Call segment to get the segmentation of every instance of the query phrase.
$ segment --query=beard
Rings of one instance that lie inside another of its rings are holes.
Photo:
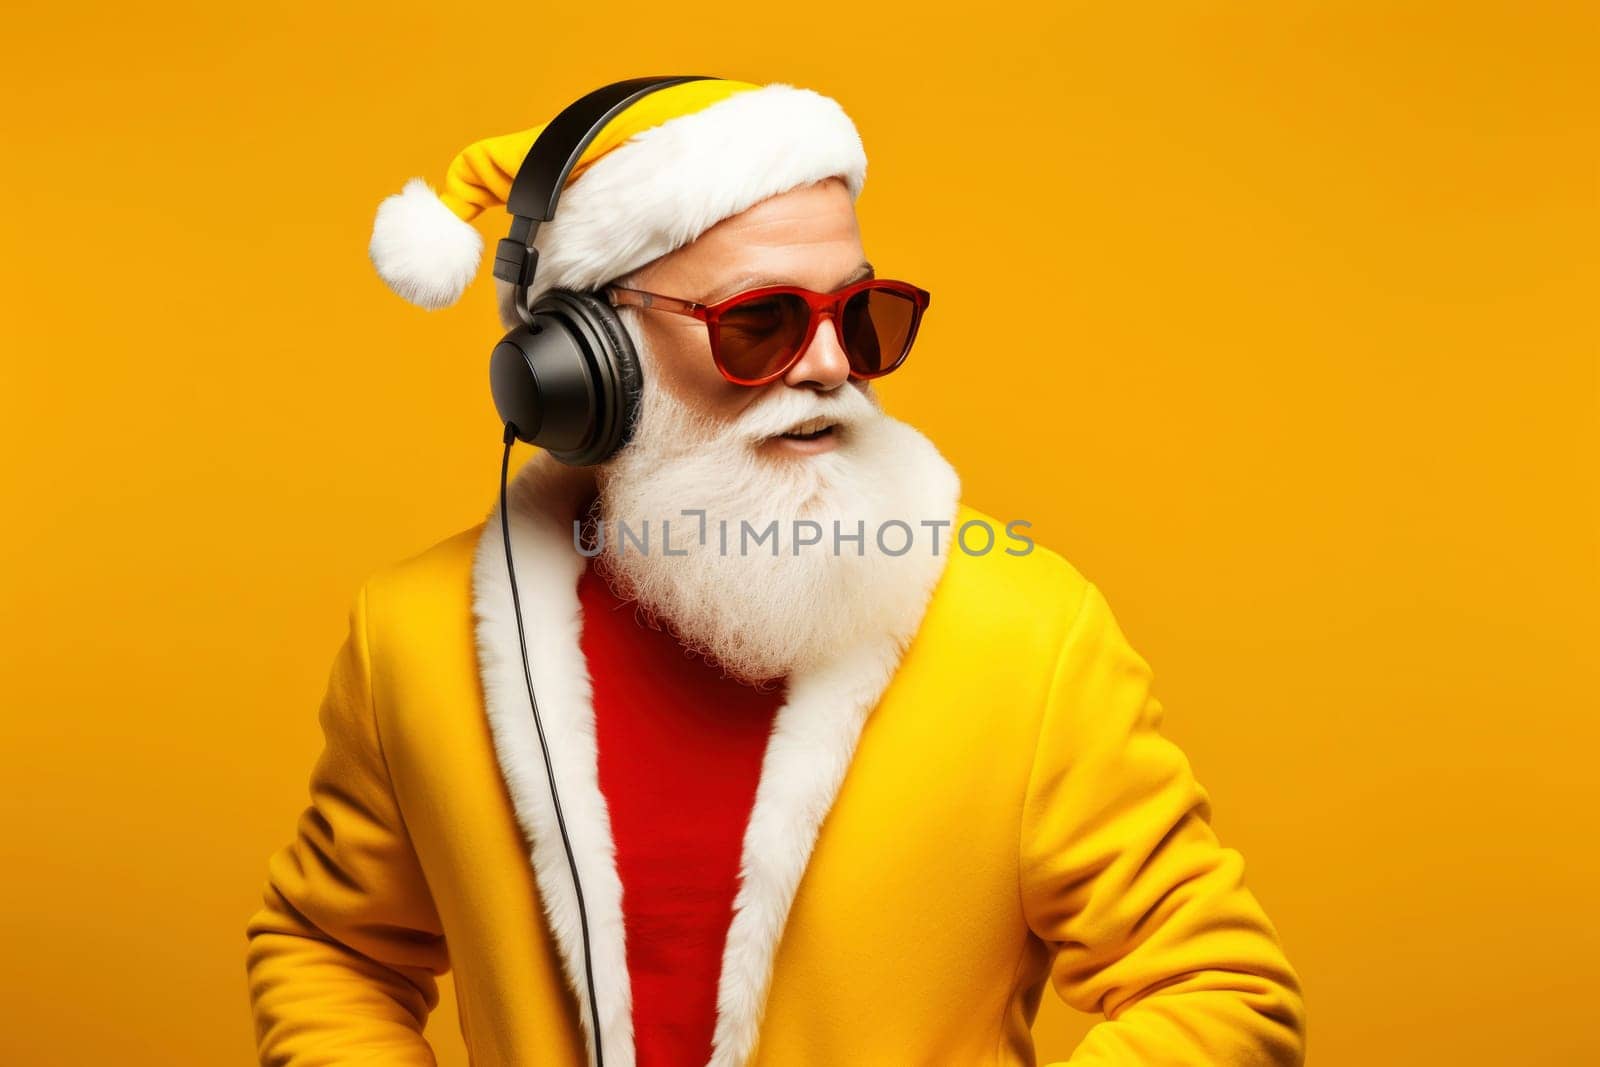
[[[686,646],[746,685],[778,679],[891,635],[914,607],[919,616],[939,569],[933,557],[948,553],[959,482],[946,461],[920,432],[886,414],[871,390],[851,382],[827,392],[774,385],[731,421],[717,421],[693,410],[665,389],[632,313],[621,316],[638,352],[644,374],[637,422],[627,447],[595,470],[598,495],[591,513],[590,536],[601,543],[594,565],[616,594],[640,607]],[[814,455],[760,450],[764,441],[819,416],[835,424],[836,447]],[[618,534],[623,527],[650,532],[649,548]],[[942,539],[927,524],[946,523]],[[670,529],[671,555],[661,543]]]

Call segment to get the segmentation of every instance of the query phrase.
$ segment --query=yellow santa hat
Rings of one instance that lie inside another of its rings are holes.
[[[858,131],[838,103],[811,90],[780,83],[763,85],[709,78],[684,82],[647,94],[612,119],[594,138],[568,176],[553,219],[541,225],[534,243],[540,254],[529,300],[552,288],[589,290],[616,279],[688,243],[716,223],[774,195],[830,177],[843,178],[854,200],[865,182],[866,157]],[[471,221],[487,208],[504,206],[521,163],[546,124],[474,143],[454,158],[437,195],[422,178],[413,178],[379,206],[368,251],[379,275],[397,294],[427,310],[453,305],[478,271],[484,243]],[[515,321],[506,291],[501,294],[501,317],[509,325]]]

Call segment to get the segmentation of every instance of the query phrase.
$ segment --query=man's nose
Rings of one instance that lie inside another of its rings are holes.
[[[785,384],[792,387],[807,387],[827,391],[845,383],[849,377],[849,366],[847,357],[840,345],[832,314],[826,312],[820,318],[808,348],[784,376]]]

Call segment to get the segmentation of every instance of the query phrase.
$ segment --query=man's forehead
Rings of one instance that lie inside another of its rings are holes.
[[[868,270],[852,201],[841,181],[795,190],[769,199],[723,221],[648,269],[653,280],[668,279],[705,289],[737,285],[730,292],[760,284],[792,284],[824,288],[865,276]]]
[[[859,232],[853,201],[843,183],[835,178],[768,197],[735,214],[725,217],[699,234],[697,238],[682,247],[679,251],[708,253],[748,243],[783,244],[799,241],[835,239],[854,235]]]
[[[747,270],[731,278],[717,281],[714,289],[703,294],[701,302],[712,303],[739,292],[768,285],[795,285],[823,292],[833,291],[874,274],[875,270],[871,263],[863,259],[841,277],[832,277],[821,281],[815,270],[793,271]]]

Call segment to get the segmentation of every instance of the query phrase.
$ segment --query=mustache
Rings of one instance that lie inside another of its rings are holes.
[[[755,445],[770,437],[788,432],[801,423],[820,418],[837,424],[845,430],[881,415],[881,408],[874,394],[850,382],[831,390],[822,392],[785,386],[778,388],[741,414],[732,428],[733,433],[748,444]]]

